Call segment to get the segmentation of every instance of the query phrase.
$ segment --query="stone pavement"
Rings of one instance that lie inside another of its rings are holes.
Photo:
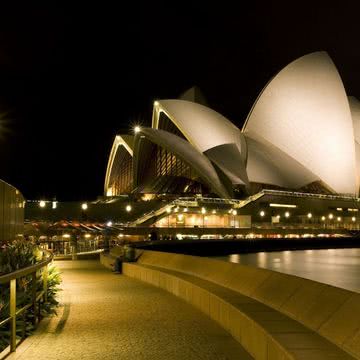
[[[57,316],[43,320],[36,334],[28,338],[18,349],[16,353],[6,359],[36,360],[97,359],[97,360],[128,359],[140,360],[145,359],[162,359],[166,360],[187,359],[228,359],[247,360],[251,358],[233,338],[219,326],[199,311],[180,299],[162,290],[125,276],[111,273],[96,261],[60,261],[55,263],[61,268],[63,280],[61,296],[61,305]]]

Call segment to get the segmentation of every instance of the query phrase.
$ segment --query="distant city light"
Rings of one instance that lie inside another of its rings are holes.
[[[312,214],[310,213],[308,213],[307,216],[309,219],[312,218]]]
[[[46,206],[46,202],[43,200],[42,199],[39,203],[39,205],[42,209],[43,208]]]
[[[154,101],[154,106],[158,106],[159,104],[159,102],[158,101]]]
[[[83,203],[81,206],[82,210],[87,210],[88,208],[88,207],[87,203]]]
[[[106,224],[106,226],[111,227],[113,225],[112,221],[108,221]]]
[[[141,131],[141,127],[139,126],[135,126],[134,129],[135,134],[140,132]]]
[[[265,216],[265,212],[264,211],[260,211],[260,216],[263,217]]]
[[[125,209],[126,209],[127,212],[130,212],[132,209],[131,205],[127,205]]]

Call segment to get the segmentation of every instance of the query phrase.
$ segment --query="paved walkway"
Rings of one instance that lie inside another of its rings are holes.
[[[61,297],[61,306],[56,317],[43,321],[37,334],[27,339],[9,359],[36,360],[97,359],[95,360],[130,359],[138,360],[145,359],[164,359],[168,360],[185,359],[229,359],[246,360],[251,359],[235,340],[213,321],[185,302],[162,290],[122,275],[115,275],[104,268],[96,261],[60,261],[56,263],[63,271],[63,291]]]

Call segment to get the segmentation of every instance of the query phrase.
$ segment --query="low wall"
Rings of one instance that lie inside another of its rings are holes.
[[[20,235],[23,235],[24,223],[24,199],[21,193],[14,187],[1,180],[0,181],[0,241],[6,241],[13,240]]]
[[[212,259],[176,254],[148,251],[144,251],[138,262],[139,265],[149,266],[149,275],[142,275],[145,280],[151,280],[152,267],[166,271],[174,271],[194,276],[198,278],[212,282],[255,300],[295,320],[307,328],[320,335],[356,358],[360,358],[360,294],[294,276],[279,273],[269,270],[235,264]],[[134,270],[131,264],[124,264],[124,272],[130,275]],[[263,356],[254,356],[259,359]],[[251,325],[248,331],[251,332]]]

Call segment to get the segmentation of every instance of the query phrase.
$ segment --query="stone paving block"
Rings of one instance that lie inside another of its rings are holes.
[[[326,337],[333,339],[340,345],[346,341],[346,340],[351,339],[360,328],[360,294],[354,294],[336,311],[332,314],[330,318],[320,327],[319,332]]]

